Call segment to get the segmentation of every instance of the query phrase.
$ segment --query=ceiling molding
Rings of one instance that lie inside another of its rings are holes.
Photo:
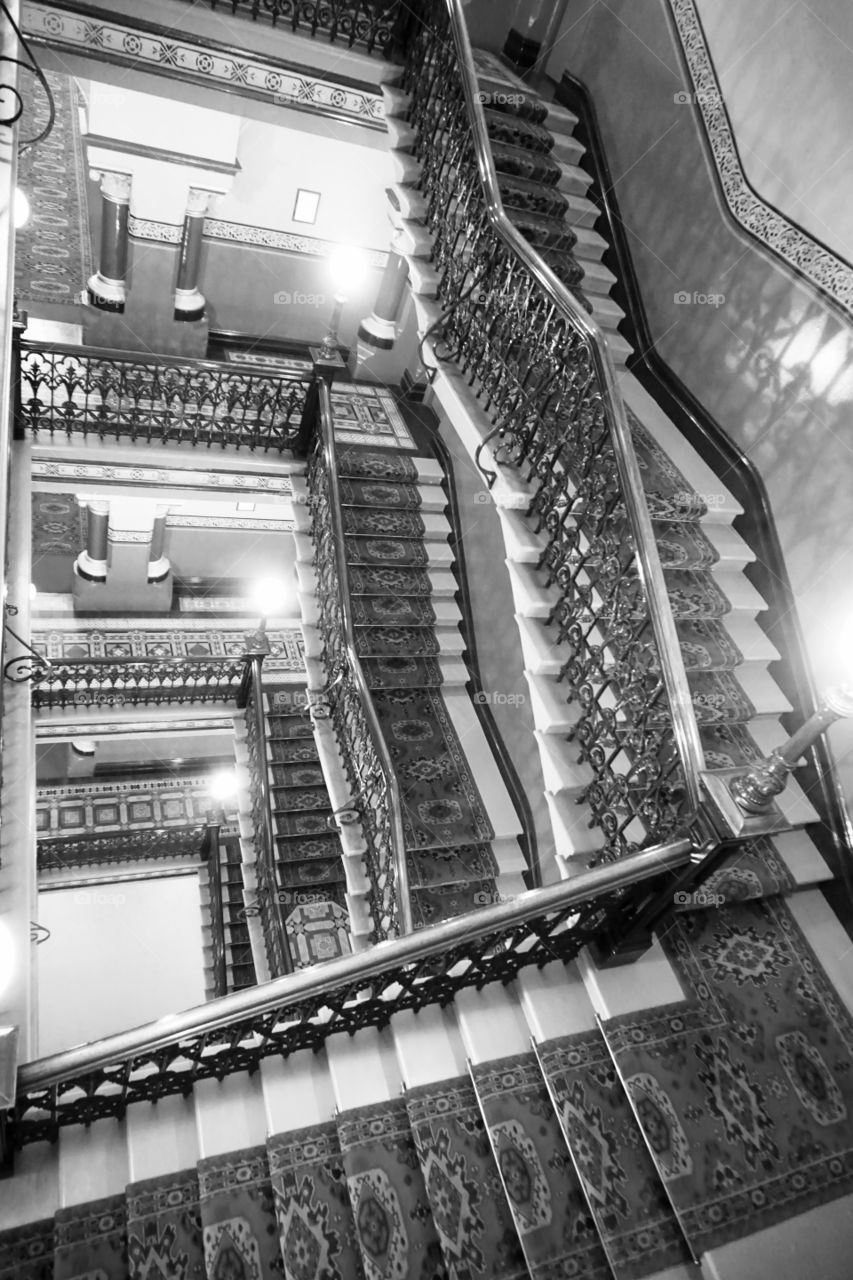
[[[32,475],[35,480],[59,481],[65,484],[84,483],[137,486],[157,486],[197,490],[215,490],[221,492],[259,493],[288,497],[294,496],[291,476],[282,474],[254,474],[250,472],[213,471],[149,466],[141,466],[137,463],[87,463],[35,458],[32,464]],[[241,466],[241,460],[237,458],[234,465]]]
[[[26,0],[22,8],[22,29],[30,41],[91,58],[188,81],[228,93],[257,99],[279,106],[347,122],[373,131],[386,129],[382,94],[372,86],[343,77],[332,80],[322,73],[209,40],[194,40],[167,28],[138,20],[118,20],[93,7],[76,4],[71,8],[38,0]]]
[[[314,257],[329,257],[338,242],[286,231],[206,217],[203,226],[203,235],[210,240],[227,242]],[[181,243],[182,225],[140,218],[131,214],[128,223],[129,234],[134,239],[172,244]],[[388,259],[388,251],[361,247],[369,266],[383,269]]]

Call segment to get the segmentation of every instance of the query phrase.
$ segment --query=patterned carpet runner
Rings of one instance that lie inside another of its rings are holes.
[[[20,302],[73,305],[93,272],[87,193],[88,166],[79,123],[80,96],[74,78],[48,69],[45,73],[55,103],[55,118],[49,137],[22,154],[18,169],[18,184],[30,199],[31,213],[25,225],[16,232],[15,261],[15,293]],[[25,74],[21,81],[26,125],[22,136],[33,137],[48,124],[49,114],[47,94],[34,76]]]
[[[469,1074],[412,1089],[388,1101],[337,1114],[320,1124],[268,1137],[266,1144],[200,1159],[195,1168],[128,1185],[124,1194],[58,1211],[54,1217],[0,1233],[0,1280],[154,1280],[462,1280],[643,1280],[853,1191],[853,1022],[782,898],[682,915],[662,938],[686,999],[610,1020],[593,1029],[541,1042],[523,1054],[469,1066]]]
[[[497,867],[489,846],[494,832],[442,694],[441,647],[427,566],[449,567],[447,556],[435,559],[438,540],[430,540],[420,508],[417,461],[410,453],[349,448],[339,450],[345,537],[357,647],[400,784],[413,913],[417,928],[464,913],[494,898]]]
[[[603,1025],[608,1044],[685,1236],[696,1254],[772,1225],[853,1191],[853,1023],[783,899],[774,898],[681,915],[663,937],[663,947],[686,994],[686,1001],[618,1018]]]
[[[294,967],[300,968],[350,952],[351,948],[343,853],[318,753],[309,712],[307,689],[291,685],[266,690],[266,723],[278,896]]]

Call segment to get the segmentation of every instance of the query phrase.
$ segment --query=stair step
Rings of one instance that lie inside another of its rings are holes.
[[[588,227],[577,227],[576,232],[577,240],[574,254],[584,267],[585,279],[588,272],[588,264],[595,262],[600,263],[603,255],[608,247],[608,243],[599,233]]]
[[[607,332],[614,331],[625,317],[625,314],[621,307],[608,296],[592,294],[590,300],[593,308],[592,314],[597,323]]]
[[[567,219],[573,228],[582,227],[592,227],[598,219],[600,212],[597,206],[583,194],[567,193],[569,208]]]
[[[572,156],[567,159],[560,159],[561,176],[556,188],[565,195],[579,199],[585,199],[592,180],[588,173],[577,165],[577,159],[583,153],[574,148]],[[570,224],[574,229],[580,225],[569,219]]]
[[[584,273],[582,283],[583,290],[589,296],[602,294],[607,295],[616,282],[616,278],[611,271],[602,264],[597,258],[589,259],[580,257],[580,246],[575,254],[581,262]]]

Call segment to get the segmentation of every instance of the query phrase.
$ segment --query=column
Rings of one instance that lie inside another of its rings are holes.
[[[89,501],[85,504],[87,509],[87,527],[86,548],[77,555],[74,571],[87,581],[105,583],[107,572],[107,561],[109,506],[108,502]]]
[[[99,270],[88,280],[88,301],[96,308],[107,311],[123,312],[127,296],[126,280],[128,260],[128,220],[132,178],[129,173],[105,172],[101,174],[101,228]]]
[[[408,263],[392,246],[389,253],[373,312],[362,320],[357,331],[359,340],[376,349],[387,350],[393,347],[397,334],[396,325],[405,291],[408,274]]]
[[[171,567],[170,562],[164,554],[166,523],[168,508],[157,506],[152,528],[152,536],[149,550],[148,579],[149,584],[163,581],[169,574]]]
[[[190,187],[187,202],[179,253],[178,271],[174,302],[174,319],[180,321],[195,321],[203,318],[205,309],[205,299],[198,287],[204,220],[212,194],[209,190]]]

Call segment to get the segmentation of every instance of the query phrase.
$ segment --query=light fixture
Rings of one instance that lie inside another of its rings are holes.
[[[329,257],[329,269],[336,293],[343,295],[344,300],[364,282],[367,272],[367,263],[365,255],[357,246],[341,244],[335,247]]]
[[[247,639],[252,649],[269,649],[265,631],[269,617],[282,616],[289,602],[289,594],[286,582],[281,578],[271,577],[257,580],[252,586],[249,596],[253,609],[261,615],[257,631],[251,634]]]
[[[28,198],[21,188],[16,187],[13,200],[13,219],[15,230],[21,229],[28,221],[30,214],[30,203]]]
[[[344,304],[353,291],[363,283],[367,270],[367,263],[364,253],[353,245],[337,245],[329,257],[329,270],[335,289],[333,308],[328,331],[323,339],[319,352],[321,360],[334,360],[338,355],[338,332]]]
[[[234,797],[237,791],[237,778],[234,768],[224,768],[210,775],[208,786],[208,791],[211,797],[220,804]]]

